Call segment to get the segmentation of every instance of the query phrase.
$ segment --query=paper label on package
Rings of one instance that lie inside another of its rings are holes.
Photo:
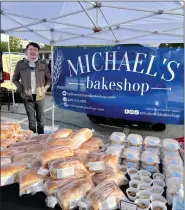
[[[74,149],[78,149],[81,145],[82,144],[86,141],[85,140],[84,138],[82,138],[78,139],[78,140],[74,142]]]
[[[137,210],[137,205],[134,203],[129,202],[122,200],[120,202],[120,209],[123,210]]]
[[[98,170],[104,170],[105,169],[105,165],[104,161],[101,161],[97,162],[89,162],[88,164],[89,170],[97,171]]]
[[[11,176],[5,177],[1,177],[1,186],[9,185],[15,183],[15,176],[13,175]]]
[[[102,210],[110,210],[116,207],[117,203],[116,205],[116,199],[114,196],[106,200],[99,204],[99,209]]]
[[[74,176],[74,167],[67,167],[69,168],[57,169],[57,177],[58,179],[63,178],[70,176]]]

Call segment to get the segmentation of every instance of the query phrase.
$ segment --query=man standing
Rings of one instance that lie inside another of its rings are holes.
[[[33,131],[34,133],[43,134],[44,132],[44,125],[43,121],[44,113],[44,102],[45,94],[51,83],[51,77],[50,72],[48,68],[47,63],[43,61],[38,58],[39,54],[40,47],[37,43],[31,42],[27,45],[26,50],[26,58],[22,60],[18,61],[18,62],[15,69],[12,81],[15,85],[20,93],[24,103],[29,122],[29,129]]]

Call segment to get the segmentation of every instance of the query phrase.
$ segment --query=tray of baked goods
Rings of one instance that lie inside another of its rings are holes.
[[[88,128],[83,128],[75,131],[69,128],[60,129],[50,134],[44,134],[35,136],[30,132],[21,130],[20,125],[16,123],[3,123],[1,128],[3,137],[3,145],[1,145],[1,209],[6,210],[13,210],[34,209],[38,210],[51,208],[56,209],[70,210],[74,209],[85,210],[111,210],[120,209],[129,210],[133,209],[144,210],[165,210],[169,209],[178,210],[182,210],[184,204],[183,199],[184,194],[183,185],[183,160],[180,154],[181,147],[178,142],[174,139],[167,138],[162,140],[153,136],[146,136],[144,139],[141,135],[135,134],[130,134],[127,136],[121,132],[113,132],[110,136],[108,144],[104,144],[105,141],[96,135],[96,131]],[[18,134],[23,136],[19,136],[18,140],[15,140]]]

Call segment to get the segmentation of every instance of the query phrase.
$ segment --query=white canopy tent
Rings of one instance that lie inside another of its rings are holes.
[[[171,43],[184,43],[183,37],[184,5],[183,1],[161,2],[141,2],[137,1],[133,2],[91,2],[79,1],[77,2],[1,2],[1,33],[19,37],[25,39],[51,45],[52,70],[53,68],[53,46],[95,45],[135,44]],[[52,119],[52,125],[54,129],[54,106],[53,104]]]

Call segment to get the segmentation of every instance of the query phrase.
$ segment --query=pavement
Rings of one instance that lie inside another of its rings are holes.
[[[92,123],[86,115],[82,113],[79,113],[70,111],[62,110],[56,107],[54,108],[55,118],[55,126],[59,126],[59,128],[70,128],[74,130],[76,130],[85,127],[92,128],[95,130],[95,134],[100,137],[107,143],[109,138],[112,133],[113,132],[117,131],[119,132],[123,132],[127,135],[131,133],[134,133],[142,135],[143,137],[148,136],[155,136],[161,138],[159,139],[170,138],[179,138],[183,136],[184,136],[184,125],[167,125],[167,127],[165,131],[160,132],[145,130],[130,129],[121,127],[101,125],[96,124]],[[18,108],[16,113],[9,111],[7,106],[3,105],[1,109],[1,120],[4,121],[9,121],[18,122],[20,123],[22,128],[24,129],[28,129],[28,122],[27,117],[24,106],[23,104],[18,104]],[[45,115],[44,120],[45,126],[52,126],[52,102],[50,94],[49,93],[46,97],[45,106]]]

